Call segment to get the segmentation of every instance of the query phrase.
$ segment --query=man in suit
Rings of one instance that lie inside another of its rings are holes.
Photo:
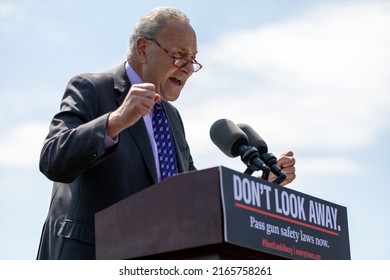
[[[54,116],[41,153],[40,164],[40,171],[54,182],[51,202],[48,215],[44,224],[37,259],[95,259],[94,232],[94,214],[99,211],[127,197],[164,179],[166,172],[161,169],[166,163],[161,163],[161,148],[155,135],[154,126],[155,107],[159,106],[168,121],[168,138],[173,139],[173,160],[171,175],[196,169],[185,137],[184,128],[178,110],[169,102],[177,100],[188,78],[202,67],[196,60],[197,48],[196,35],[186,15],[178,10],[169,8],[158,8],[147,14],[135,25],[130,40],[127,61],[114,69],[103,73],[78,75],[69,82],[62,100],[60,112]],[[295,178],[294,159],[292,154],[287,154],[278,159],[290,181]]]

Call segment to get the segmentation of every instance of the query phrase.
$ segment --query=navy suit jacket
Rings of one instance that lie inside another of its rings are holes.
[[[145,124],[142,118],[134,125],[120,133],[118,143],[107,150],[104,142],[108,115],[122,103],[131,86],[126,73],[124,63],[114,69],[103,73],[78,75],[69,82],[62,100],[60,112],[55,115],[51,123],[49,133],[45,140],[40,159],[40,171],[54,182],[51,202],[48,215],[43,228],[37,259],[95,259],[95,250],[94,217],[95,213],[133,194],[157,183],[157,173],[153,154]],[[177,158],[179,172],[195,170],[180,115],[176,108],[168,102],[162,102],[172,130]]]

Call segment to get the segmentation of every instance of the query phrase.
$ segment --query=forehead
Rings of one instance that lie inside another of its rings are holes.
[[[197,45],[196,34],[192,27],[187,23],[180,21],[174,20],[170,20],[157,36],[157,40],[166,47],[176,48],[192,53],[197,54]]]

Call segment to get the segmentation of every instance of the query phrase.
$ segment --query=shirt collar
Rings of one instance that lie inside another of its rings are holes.
[[[132,85],[135,84],[139,84],[143,83],[142,79],[139,76],[127,61],[125,64],[125,68],[127,76],[129,80]]]

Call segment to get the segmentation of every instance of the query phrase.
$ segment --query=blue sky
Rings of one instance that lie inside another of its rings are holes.
[[[201,1],[123,1],[71,0],[67,1],[31,0],[0,0],[0,7],[0,197],[0,259],[34,259],[50,199],[51,183],[38,170],[39,153],[51,119],[56,112],[66,84],[71,77],[82,72],[96,72],[112,68],[123,62],[126,56],[128,37],[133,24],[145,13],[158,6],[174,6],[187,13],[198,35],[198,59],[205,67],[190,79],[176,104],[182,114],[189,143],[198,169],[221,165],[237,170],[246,170],[240,160],[228,158],[214,146],[209,137],[209,130],[214,121],[221,118],[228,118],[236,122],[250,124],[265,139],[271,152],[277,155],[291,148],[295,152],[297,160],[297,180],[289,186],[294,189],[347,207],[352,259],[390,259],[389,218],[390,209],[388,180],[389,168],[390,117],[390,1]]]

